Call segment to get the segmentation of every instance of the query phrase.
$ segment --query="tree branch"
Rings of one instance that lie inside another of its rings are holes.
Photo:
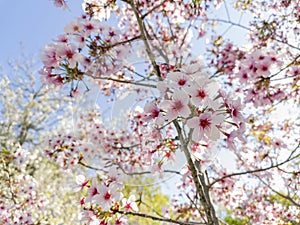
[[[155,6],[150,10],[143,15],[141,17],[142,20],[147,16],[163,5],[166,1],[167,0],[162,1],[160,4],[159,4]]]
[[[141,86],[145,87],[156,88],[156,85],[149,84],[136,82],[127,80],[122,80],[109,77],[100,77],[88,74],[85,74],[85,75],[94,79],[105,80],[112,81],[120,83],[128,84],[132,85]]]
[[[168,218],[158,217],[150,215],[144,213],[140,213],[128,211],[115,210],[111,210],[115,213],[119,213],[125,215],[131,215],[146,218],[151,219],[155,221],[159,221],[171,223],[175,224],[184,225],[197,225],[204,224],[206,223],[192,222],[186,222],[175,220]]]
[[[181,147],[186,157],[188,164],[190,168],[193,180],[197,191],[200,197],[200,200],[204,208],[207,220],[207,225],[217,225],[219,224],[218,219],[216,216],[214,208],[210,200],[209,195],[209,188],[206,184],[205,182],[204,175],[199,172],[201,171],[198,172],[194,164],[189,151],[188,146],[189,139],[187,140],[183,137],[182,130],[177,120],[174,120],[173,123],[176,129],[181,145]]]
[[[287,195],[285,195],[279,192],[273,188],[268,184],[261,178],[259,176],[255,175],[263,184],[267,186],[270,190],[278,195],[283,198],[289,201],[293,204],[298,207],[300,207],[300,204],[295,201],[291,196]]]
[[[293,59],[290,63],[281,69],[279,71],[275,73],[268,77],[270,77],[271,78],[279,74],[283,71],[285,70],[294,64],[300,57],[300,55],[297,56],[297,57]],[[275,79],[271,80],[274,81],[274,80]]]
[[[226,178],[232,177],[235,176],[245,175],[249,174],[256,173],[269,170],[273,168],[276,168],[299,157],[300,157],[300,153],[295,156],[292,157],[292,156],[299,147],[300,145],[300,141],[297,146],[291,153],[287,159],[282,162],[275,165],[271,165],[271,166],[254,170],[252,170],[241,172],[234,173],[226,175],[220,178],[215,179],[211,184],[210,182],[209,188],[210,188],[216,183]]]
[[[138,10],[135,5],[133,0],[124,1],[128,3],[132,8],[138,23],[141,34],[141,37],[143,41],[146,48],[146,51],[149,58],[154,69],[159,80],[162,80],[162,78],[159,67],[156,63],[155,58],[153,54],[149,44],[148,41],[146,34],[144,25],[143,20],[144,19],[140,17]]]
[[[130,39],[115,43],[110,45],[105,46],[101,46],[104,48],[108,48],[108,49],[121,45],[129,43],[133,41],[141,38],[141,35],[139,35]]]

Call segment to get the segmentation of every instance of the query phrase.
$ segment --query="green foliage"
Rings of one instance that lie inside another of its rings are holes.
[[[225,217],[225,222],[229,225],[250,225],[249,219],[247,218],[239,219],[241,218],[234,218],[230,216],[226,216],[228,217]]]
[[[286,206],[289,207],[287,206],[291,206],[294,204],[291,201],[279,195],[271,195],[269,200],[271,203],[275,203],[275,202]],[[300,197],[295,196],[295,199],[294,200],[296,201],[300,199]],[[280,194],[284,195],[286,194],[282,193]]]

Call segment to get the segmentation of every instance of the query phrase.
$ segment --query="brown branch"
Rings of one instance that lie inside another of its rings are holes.
[[[140,213],[128,211],[115,210],[111,210],[115,213],[119,213],[125,215],[131,215],[140,217],[154,220],[155,221],[167,222],[170,223],[182,225],[197,225],[204,224],[206,223],[192,222],[187,222],[175,220],[168,218],[158,217],[150,215],[144,213]]]
[[[294,49],[299,50],[300,50],[300,48],[293,45],[289,43],[279,39],[274,38],[273,40],[274,40],[283,44],[285,44]]]
[[[118,166],[122,171],[125,174],[130,176],[139,175],[149,174],[153,173],[152,171],[148,171],[136,172],[129,172],[125,171],[125,170],[122,166],[118,164]],[[181,173],[177,171],[173,170],[164,170],[163,172],[167,173],[171,173],[179,175],[181,175]]]
[[[193,199],[191,199],[191,197],[186,193],[185,192],[185,196],[189,199],[191,203],[197,210],[199,214],[199,216],[200,214],[203,219],[204,219],[202,215],[202,212],[201,211]]]
[[[300,57],[300,55],[297,56],[297,57],[292,60],[294,61],[292,61],[287,65],[281,69],[277,72],[271,75],[269,78],[271,78],[279,74],[283,71],[285,70],[294,64]],[[272,81],[274,81],[273,79]]]
[[[167,0],[163,0],[165,1],[162,1],[159,5],[155,6],[150,10],[143,15],[141,17],[142,20],[147,16],[153,12],[158,8],[162,6],[166,1]]]
[[[123,167],[122,168],[119,164],[118,166],[122,171],[125,174],[130,176],[139,175],[149,174],[154,173],[150,171],[134,172],[126,172]],[[95,170],[100,171],[107,173],[109,172],[105,170],[104,169],[92,166],[89,165],[81,161],[79,161],[78,164],[84,167]],[[182,174],[178,171],[172,170],[164,170],[163,172],[167,173],[171,173],[179,175],[180,175]]]
[[[279,192],[273,188],[263,180],[259,176],[255,175],[263,184],[267,186],[270,190],[278,195],[283,198],[289,201],[293,204],[298,207],[300,207],[300,204],[295,201],[291,196],[287,195],[285,195]]]
[[[190,29],[194,21],[190,21],[190,22],[187,28],[185,33],[184,34],[182,41],[179,47],[179,49],[181,49],[184,43]]]
[[[16,197],[17,197],[14,192],[13,190],[12,181],[12,176],[9,170],[9,168],[5,168],[4,166],[3,170],[7,173],[8,177],[9,189],[10,195],[11,193],[11,197],[10,199],[14,202],[12,203],[17,204]]]
[[[156,85],[149,84],[136,82],[127,80],[121,80],[109,77],[100,77],[88,74],[85,74],[85,75],[90,77],[94,79],[105,80],[112,81],[120,83],[128,84],[132,85],[141,86],[145,87],[156,88]]]
[[[271,165],[271,166],[254,170],[252,170],[241,172],[234,173],[226,175],[220,178],[215,179],[211,184],[210,182],[209,188],[210,188],[216,183],[226,178],[227,178],[235,176],[245,175],[255,173],[266,171],[271,169],[276,168],[299,157],[300,157],[300,153],[292,157],[292,156],[299,147],[300,146],[300,142],[299,142],[296,148],[292,151],[287,159],[282,162],[275,165]]]
[[[201,203],[203,205],[207,220],[207,225],[217,225],[219,224],[218,219],[216,216],[214,208],[210,200],[209,193],[209,187],[206,183],[204,177],[204,176],[201,172],[197,170],[192,159],[188,148],[189,138],[187,140],[183,137],[182,130],[177,120],[174,120],[173,123],[176,129],[181,145],[181,147],[184,153],[191,171],[192,176],[198,195],[199,193]]]
[[[162,78],[159,67],[156,62],[155,59],[155,58],[151,50],[150,46],[148,42],[147,36],[145,31],[145,27],[143,22],[143,18],[141,18],[140,14],[137,9],[133,0],[127,0],[129,1],[124,1],[126,2],[130,5],[133,10],[134,13],[137,20],[138,24],[141,34],[141,38],[143,41],[146,48],[146,51],[149,58],[154,69],[159,80],[162,80]]]
[[[141,35],[139,35],[137,36],[127,40],[115,43],[110,45],[105,46],[101,46],[104,48],[108,48],[108,49],[121,45],[129,43],[133,41],[141,38]]]
[[[82,166],[93,170],[100,171],[105,172],[103,173],[107,173],[109,172],[104,170],[104,169],[91,166],[81,161],[79,161],[78,164]]]
[[[142,204],[148,208],[152,211],[157,215],[160,217],[164,217],[162,214],[157,211],[152,207],[146,203],[142,201],[141,200],[141,204]]]
[[[167,55],[163,48],[160,48],[155,45],[153,46],[152,46],[159,54],[165,61],[165,63],[169,64],[169,60]],[[153,28],[150,24],[147,24],[149,28],[152,33],[152,37],[150,35],[148,31],[146,29],[146,32],[149,37],[153,38],[162,46],[164,45],[162,44],[160,39],[157,37],[156,33]],[[175,35],[171,34],[173,38],[173,36]]]
[[[205,19],[208,21],[216,21],[218,22],[230,24],[230,25],[238,27],[249,31],[253,32],[256,31],[251,29],[251,28],[241,25],[241,24],[230,21],[223,19],[219,19],[215,18],[213,19],[209,18]],[[277,38],[270,38],[273,40],[289,46],[290,47],[297,50],[300,50],[300,48],[289,43],[285,41],[281,40]]]

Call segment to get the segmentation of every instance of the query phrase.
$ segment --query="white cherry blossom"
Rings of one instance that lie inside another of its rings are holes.
[[[220,124],[224,119],[223,115],[212,114],[211,112],[205,112],[198,117],[194,117],[191,119],[187,121],[187,125],[191,128],[193,128],[193,133],[192,137],[193,141],[197,142],[204,139],[205,138],[207,138],[211,140],[217,140],[220,136],[220,132],[216,126]]]

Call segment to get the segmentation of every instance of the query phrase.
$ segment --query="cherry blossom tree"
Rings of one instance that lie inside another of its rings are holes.
[[[52,90],[43,86],[36,80],[37,72],[34,68],[34,61],[25,59],[19,62],[15,61],[11,62],[10,72],[0,71],[0,88],[1,92],[0,101],[1,116],[0,117],[0,160],[1,158],[0,166],[1,170],[0,175],[0,224],[68,224],[74,224],[78,219],[80,208],[73,200],[74,196],[74,192],[69,186],[68,179],[74,179],[75,175],[66,171],[62,171],[58,165],[52,163],[43,153],[45,137],[52,135],[55,130],[53,125],[60,121],[59,115],[63,116],[64,111],[61,107],[70,108],[68,98],[63,98]]]
[[[83,15],[66,25],[64,34],[46,46],[40,57],[44,65],[40,71],[42,80],[45,84],[55,86],[57,90],[69,88],[69,96],[88,98],[90,90],[95,89],[100,90],[102,102],[99,108],[85,108],[78,114],[72,127],[49,137],[44,149],[47,156],[65,170],[88,169],[87,173],[79,175],[76,179],[77,185],[74,189],[83,195],[77,202],[81,210],[81,222],[85,224],[129,224],[127,216],[140,217],[164,224],[225,224],[229,221],[238,221],[250,224],[300,224],[299,173],[300,158],[299,141],[299,93],[300,49],[299,44],[300,3],[296,0],[279,1],[239,0],[232,1],[170,0],[149,1],[145,0],[83,0]],[[127,177],[156,175],[156,180],[163,181],[170,173],[179,177],[179,181],[170,192],[176,193],[167,205],[162,205],[159,212],[143,210],[139,206],[143,201],[138,194],[124,193]],[[119,113],[119,118],[112,118],[108,121],[100,107],[120,101],[126,97],[136,101]],[[175,170],[168,169],[167,165],[178,163],[177,157],[180,153],[184,158],[184,166]],[[54,1],[56,6],[67,8],[66,1]]]

